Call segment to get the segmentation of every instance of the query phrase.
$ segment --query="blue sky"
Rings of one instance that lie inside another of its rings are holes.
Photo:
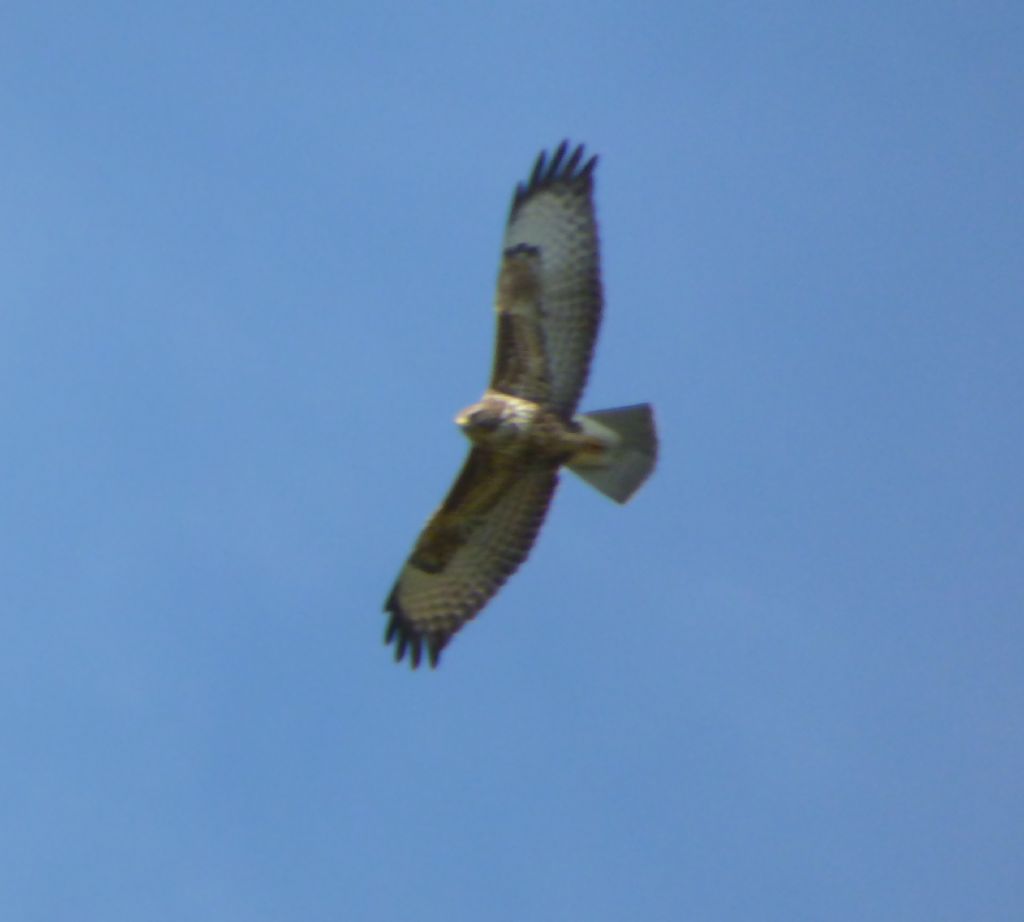
[[[544,4],[7,4],[0,14],[0,513],[0,915],[27,920],[486,920],[1015,919],[1024,917],[1024,556],[1021,403],[1024,392],[1024,13],[1018,3]],[[624,509],[567,476],[532,559],[430,673],[395,666],[381,642],[383,600],[422,523],[445,492],[466,450],[451,416],[480,393],[490,368],[492,291],[508,198],[539,150],[568,137],[601,155],[596,182],[608,309],[585,408],[654,401],[663,439],[658,473]]]

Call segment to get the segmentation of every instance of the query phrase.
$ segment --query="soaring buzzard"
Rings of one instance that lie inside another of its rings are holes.
[[[565,141],[549,157],[542,151],[526,184],[517,185],[504,238],[496,296],[497,338],[491,382],[482,399],[455,417],[473,448],[447,497],[424,528],[384,607],[390,615],[384,642],[396,644],[396,661],[409,652],[412,668],[418,667],[424,644],[433,667],[451,636],[478,613],[529,554],[557,484],[559,468],[564,464],[614,501],[625,503],[647,477],[655,464],[657,445],[651,407],[646,404],[574,415],[588,374],[602,310],[598,239],[592,196],[595,156],[584,162],[582,145],[570,152]]]

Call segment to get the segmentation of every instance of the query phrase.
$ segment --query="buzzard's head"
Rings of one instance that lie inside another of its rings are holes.
[[[476,444],[495,446],[511,442],[522,436],[524,428],[529,422],[513,399],[503,399],[497,396],[489,396],[459,413],[454,420],[468,438]]]

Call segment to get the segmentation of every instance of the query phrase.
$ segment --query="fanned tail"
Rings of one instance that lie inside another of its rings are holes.
[[[647,403],[582,414],[576,418],[584,433],[597,439],[604,446],[598,451],[587,451],[576,456],[567,464],[570,469],[605,495],[619,503],[625,503],[649,476],[655,465],[658,447],[652,407]]]

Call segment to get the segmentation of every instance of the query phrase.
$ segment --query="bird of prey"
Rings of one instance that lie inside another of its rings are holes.
[[[470,453],[447,497],[424,527],[384,606],[390,617],[384,643],[394,642],[397,662],[408,652],[413,669],[419,665],[425,647],[432,667],[455,632],[473,618],[526,558],[544,520],[563,464],[613,500],[624,504],[649,475],[655,463],[657,443],[651,406],[644,404],[575,415],[587,377],[603,308],[598,239],[592,194],[596,157],[585,160],[582,145],[571,151],[565,141],[552,154],[540,153],[528,181],[516,187],[504,236],[496,293],[497,337],[490,383],[481,400],[459,413],[455,420],[471,443]]]

